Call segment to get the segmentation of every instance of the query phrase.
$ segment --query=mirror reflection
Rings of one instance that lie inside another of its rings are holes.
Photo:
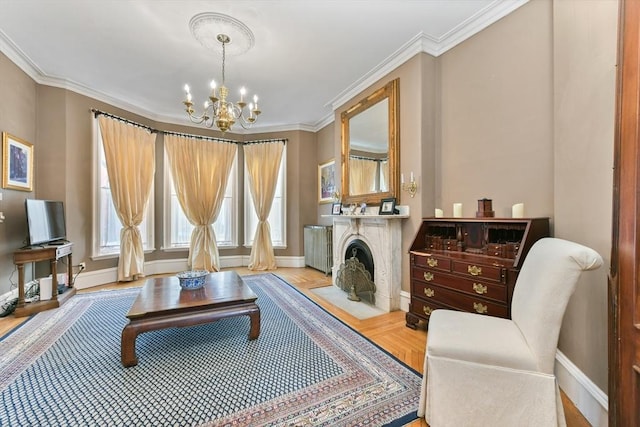
[[[398,78],[342,113],[342,185],[343,203],[360,203],[377,204],[382,198],[397,197],[399,145],[397,93]]]
[[[362,113],[351,118],[349,129],[350,194],[356,195],[388,191],[388,158],[389,154],[388,131],[388,99],[385,98]]]

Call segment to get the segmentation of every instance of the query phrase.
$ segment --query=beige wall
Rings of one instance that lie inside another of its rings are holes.
[[[493,208],[497,217],[510,217],[512,204],[524,202],[526,216],[553,217],[553,165],[552,30],[551,1],[533,1],[441,56],[441,115],[440,164],[441,197],[437,202],[447,216],[452,216],[452,203],[459,202],[463,204],[463,216],[474,218],[478,199],[488,198],[493,200]]]
[[[341,191],[340,186],[340,151],[335,151],[334,133],[336,124],[335,120],[324,127],[316,133],[316,156],[318,165],[325,163],[331,160],[335,160],[336,174],[336,187],[337,191]],[[316,224],[325,225],[332,225],[332,219],[322,215],[331,215],[331,203],[318,204]],[[315,184],[317,189],[319,187],[318,178],[317,165],[316,170]],[[319,193],[315,198],[319,199]],[[316,193],[320,192],[316,189]]]
[[[607,0],[585,2],[581,0],[555,1],[553,10],[554,24],[554,157],[555,161],[554,212],[556,236],[583,243],[597,250],[604,258],[604,267],[582,277],[566,311],[560,338],[559,349],[603,390],[607,392],[607,278],[610,262],[612,223],[613,151],[614,132],[617,32],[617,1]]]
[[[509,216],[512,203],[525,202],[525,216],[547,216],[551,218],[553,234],[591,246],[604,256],[607,264],[610,251],[613,137],[617,2],[608,0],[586,2],[533,0],[441,57],[442,105],[441,109],[440,170],[441,207],[450,215],[453,202],[463,202],[465,216],[474,217],[478,198],[492,198],[496,216]],[[569,304],[560,337],[559,349],[603,391],[607,390],[607,267],[584,277]]]
[[[36,149],[33,153],[37,154],[37,130],[36,125],[37,113],[36,109],[37,85],[4,55],[0,53],[0,117],[0,131],[5,132],[34,144]],[[0,225],[0,295],[8,291],[18,283],[18,275],[13,264],[13,252],[25,244],[27,235],[24,199],[33,197],[33,193],[7,189],[0,189],[2,196],[0,203],[0,211],[4,213],[5,219]],[[37,167],[37,159],[34,159],[34,167]],[[27,266],[26,273],[31,274],[30,270]]]

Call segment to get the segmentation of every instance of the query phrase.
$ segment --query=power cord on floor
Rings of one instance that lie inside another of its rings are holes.
[[[7,298],[0,306],[0,317],[5,317],[11,314],[15,311],[18,302],[18,298],[14,297],[15,298]],[[33,281],[26,285],[25,294],[25,300],[33,298],[39,295],[39,284],[37,281]]]
[[[0,317],[5,317],[14,312],[18,302],[18,298],[9,298],[3,302],[0,306]]]

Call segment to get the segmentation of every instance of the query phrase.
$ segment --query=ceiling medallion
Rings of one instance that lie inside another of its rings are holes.
[[[248,51],[254,46],[255,40],[253,33],[244,23],[230,16],[213,12],[205,12],[196,15],[190,20],[189,25],[192,34],[197,41],[205,48],[220,53],[222,52],[221,44],[217,38],[219,34],[226,34],[232,42],[226,44],[225,48],[227,56],[235,56],[240,55]]]

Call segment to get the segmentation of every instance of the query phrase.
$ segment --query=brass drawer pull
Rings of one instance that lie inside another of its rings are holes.
[[[488,307],[487,306],[482,304],[483,303],[478,303],[474,302],[473,305],[474,310],[478,313],[483,314],[487,313],[488,309]]]
[[[433,273],[428,272],[424,272],[423,276],[426,281],[430,281],[433,280],[434,276]]]
[[[436,267],[438,265],[438,261],[437,259],[429,258],[428,257],[427,262],[428,266],[431,267]]]
[[[428,297],[433,297],[435,295],[435,291],[430,288],[425,288],[424,290],[424,294]]]
[[[431,307],[427,306],[423,306],[423,311],[425,315],[430,316],[434,310]]]
[[[474,276],[478,276],[482,274],[482,268],[474,265],[472,266],[468,266],[468,273]]]
[[[487,292],[487,286],[480,283],[473,283],[473,289],[476,293],[481,294],[486,294]]]

